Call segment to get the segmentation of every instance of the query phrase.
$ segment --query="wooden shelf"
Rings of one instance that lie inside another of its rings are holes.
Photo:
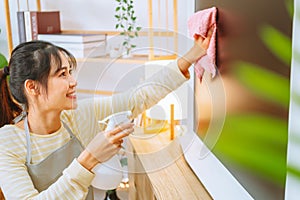
[[[85,58],[76,58],[77,62],[105,62],[107,63],[111,62],[120,63],[137,64],[142,64],[148,61],[149,61],[148,56],[144,55],[145,56],[135,56],[128,58],[124,58],[120,57],[116,58],[110,58],[108,54],[107,56],[103,57]]]
[[[82,33],[89,34],[105,34],[109,36],[113,36],[118,35],[122,32],[121,31],[103,30],[61,30],[62,33],[67,34],[73,34],[75,33],[80,34],[78,33],[84,34]],[[149,36],[150,34],[154,34],[151,36],[158,37],[172,37],[177,35],[179,33],[177,33],[173,31],[164,31],[154,30],[150,28],[149,27],[148,31],[139,31],[138,35],[141,36]]]
[[[169,31],[153,30],[153,18],[152,11],[153,7],[152,4],[152,0],[148,0],[148,11],[149,23],[149,27],[147,31],[140,31],[138,36],[145,36],[149,37],[150,42],[148,46],[153,47],[153,37],[174,37],[174,42],[175,48],[174,52],[177,52],[178,48],[178,27],[177,4],[177,0],[173,0],[173,17],[174,31]],[[4,0],[4,3],[6,22],[7,42],[9,54],[12,52],[13,48],[12,32],[10,14],[9,0]],[[121,31],[105,30],[62,30],[63,33],[99,33],[103,34],[104,33],[110,36],[119,35]],[[174,58],[178,57],[174,54],[168,55],[167,56],[155,55],[154,51],[151,49],[148,56],[150,60],[176,59]],[[36,7],[37,12],[42,10],[41,5],[41,0],[36,0]],[[136,59],[134,58],[137,62],[141,62],[140,58]],[[168,18],[168,14],[167,12],[166,21]],[[159,24],[161,23],[161,19],[159,19]],[[168,11],[168,7],[165,9]],[[161,12],[160,8],[158,12]],[[166,29],[170,29],[167,26]]]
[[[154,59],[150,59],[149,60],[148,55],[133,55],[132,57],[128,58],[124,58],[120,57],[116,58],[110,58],[108,54],[107,56],[103,57],[85,58],[76,58],[77,62],[107,62],[105,63],[113,62],[118,63],[137,64],[142,64],[148,61],[158,60],[175,59],[177,58],[177,55],[163,56],[158,56],[156,60],[156,57],[152,58]]]

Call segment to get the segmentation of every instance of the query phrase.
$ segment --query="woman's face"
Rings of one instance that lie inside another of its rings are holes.
[[[61,58],[62,62],[62,66],[58,68],[55,66],[51,66],[50,75],[49,73],[48,82],[48,87],[47,94],[43,94],[43,100],[47,110],[55,110],[60,111],[65,110],[74,109],[77,107],[77,103],[76,90],[77,82],[72,75],[72,73],[73,69],[71,68],[67,58],[66,57],[63,53],[60,53]]]

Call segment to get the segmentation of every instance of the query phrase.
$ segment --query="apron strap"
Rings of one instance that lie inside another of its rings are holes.
[[[63,121],[62,122],[64,127],[69,133],[72,139],[74,136],[78,141],[82,148],[84,149],[84,147],[81,142],[73,133],[69,126]]]
[[[24,127],[26,136],[26,140],[27,146],[26,145],[27,150],[26,161],[26,163],[31,163],[31,143],[29,130],[28,123],[27,115],[24,120]]]
[[[31,163],[31,144],[29,128],[28,124],[28,120],[27,115],[24,119],[24,127],[26,136],[26,140],[27,146],[26,145],[27,150],[26,159],[26,163]],[[67,124],[63,121],[62,122],[64,127],[68,132],[71,138],[76,137],[71,130]],[[81,146],[83,148],[84,148],[81,142],[76,138]]]

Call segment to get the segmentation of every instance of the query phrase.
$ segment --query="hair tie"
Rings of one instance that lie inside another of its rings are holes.
[[[9,71],[9,67],[7,66],[5,66],[3,70],[4,72],[4,76],[6,76],[10,75]]]

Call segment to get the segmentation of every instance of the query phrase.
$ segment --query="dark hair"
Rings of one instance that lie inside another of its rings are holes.
[[[27,79],[34,80],[40,83],[47,93],[47,87],[48,77],[50,72],[51,66],[59,68],[61,67],[62,61],[59,53],[62,52],[68,57],[69,63],[72,68],[76,68],[77,63],[73,55],[66,50],[51,43],[44,41],[34,40],[36,41],[32,41],[19,44],[12,52],[8,67],[9,67],[9,90],[7,84],[6,75],[2,69],[0,72],[0,87],[1,93],[0,97],[1,101],[0,112],[0,128],[5,124],[11,123],[14,118],[22,112],[20,105],[24,105],[27,109],[28,103],[24,90],[24,84]]]

